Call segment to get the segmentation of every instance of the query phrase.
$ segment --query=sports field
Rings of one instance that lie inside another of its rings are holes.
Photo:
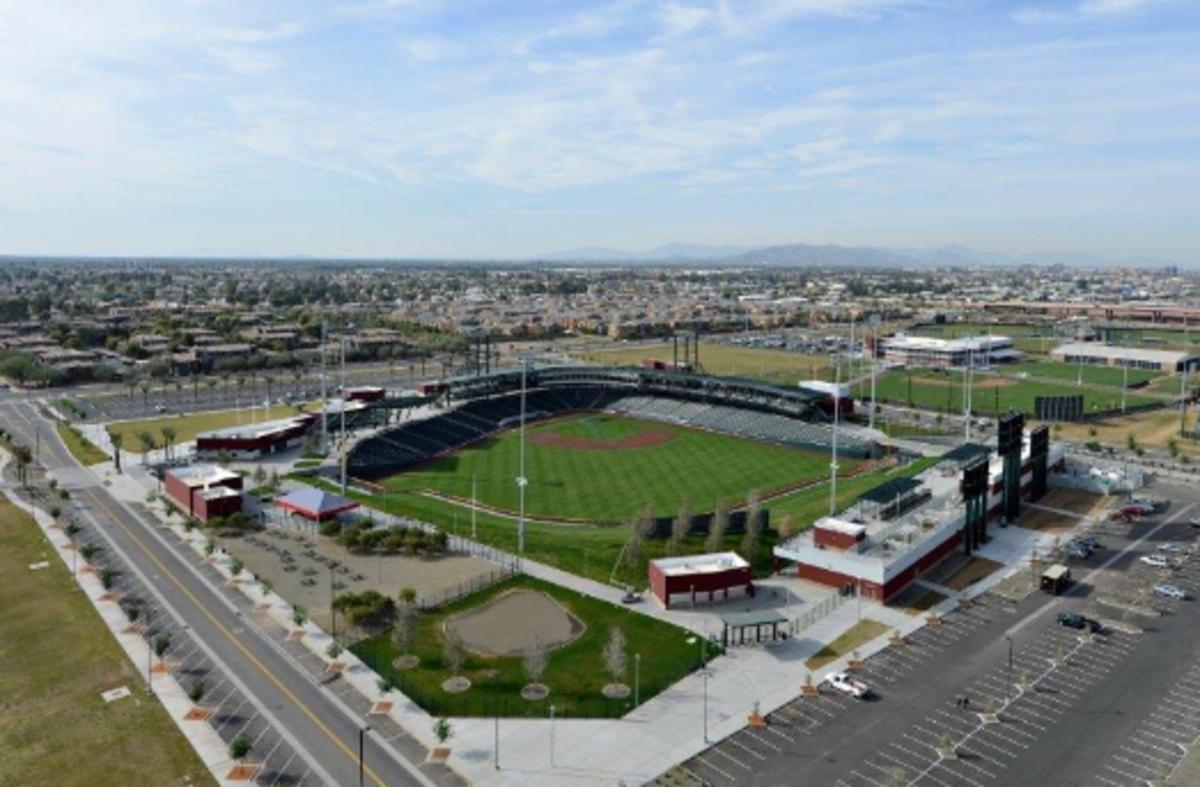
[[[782,385],[794,385],[803,379],[834,379],[828,355],[807,355],[788,351],[702,342],[700,348],[700,361],[703,371],[710,374],[745,377],[762,380]],[[595,363],[614,365],[640,365],[643,359],[650,358],[671,362],[674,356],[671,342],[659,343],[631,344],[624,348],[593,351],[585,354],[582,359]],[[682,361],[682,345],[679,355]]]
[[[1100,379],[1109,369],[1093,368],[1085,371],[1084,386],[1077,386],[1073,379],[1055,383],[1044,379],[1022,379],[1015,376],[977,376],[972,386],[973,411],[980,415],[996,415],[1011,410],[1033,414],[1036,396],[1068,396],[1083,394],[1085,411],[1105,410],[1119,408],[1121,403],[1121,388],[1089,382],[1089,373],[1093,379]],[[879,377],[876,384],[877,400],[886,403],[907,405],[946,412],[959,413],[963,410],[963,380],[961,372],[930,369],[911,369],[888,372]],[[1127,407],[1159,401],[1163,398],[1130,391],[1126,395]],[[870,397],[870,387],[867,381],[854,388],[855,397]],[[1047,378],[1053,375],[1039,372],[1038,377]],[[1043,364],[1025,364],[1026,367],[1039,367]],[[1131,370],[1131,382],[1135,376]]]
[[[534,518],[583,520],[604,523],[627,523],[650,504],[659,516],[674,515],[686,499],[697,512],[711,510],[720,500],[738,506],[753,489],[766,495],[827,474],[828,455],[665,424],[601,414],[580,414],[528,426],[526,445],[526,513]],[[474,479],[480,505],[509,512],[518,511],[519,431],[513,430],[418,469],[387,478],[381,485],[396,492],[434,492],[468,501]],[[848,473],[856,463],[843,460],[842,469]]]

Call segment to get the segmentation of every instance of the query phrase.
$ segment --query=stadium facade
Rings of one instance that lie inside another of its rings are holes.
[[[980,367],[1020,360],[1022,354],[1014,348],[1013,340],[1006,336],[983,336],[949,339],[901,334],[880,341],[880,352],[887,363],[907,367],[956,368],[971,366]]]

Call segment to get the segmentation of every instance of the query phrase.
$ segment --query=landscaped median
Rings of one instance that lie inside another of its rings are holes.
[[[57,432],[60,438],[72,456],[82,465],[88,466],[107,461],[110,457],[92,443],[75,427],[60,423],[57,427]]]
[[[811,670],[819,669],[839,659],[851,654],[857,649],[887,632],[889,627],[882,623],[865,617],[820,650],[806,661],[806,667]]]

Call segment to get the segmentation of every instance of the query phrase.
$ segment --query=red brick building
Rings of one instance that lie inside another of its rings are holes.
[[[726,552],[659,559],[651,561],[648,568],[650,587],[653,594],[664,606],[669,608],[673,600],[678,601],[682,595],[691,605],[706,595],[708,603],[716,601],[719,593],[721,601],[728,599],[730,590],[739,591],[752,596],[754,591],[750,564],[734,552]]]
[[[202,522],[217,517],[224,517],[242,511],[242,496],[243,480],[240,475],[216,466],[206,465],[197,465],[168,470],[164,477],[164,490],[169,497],[186,515]]]

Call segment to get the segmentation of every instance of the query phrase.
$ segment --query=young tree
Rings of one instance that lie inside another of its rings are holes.
[[[747,498],[746,519],[745,530],[742,542],[742,549],[747,559],[752,558],[759,550],[762,532],[762,511],[761,494],[755,490],[750,492]]]
[[[547,666],[547,652],[545,647],[538,641],[526,649],[523,655],[522,665],[524,673],[531,683],[539,683]]]
[[[171,642],[169,635],[165,634],[159,634],[154,641],[153,648],[155,655],[161,659],[168,649]]]
[[[678,512],[672,523],[671,535],[667,548],[667,552],[672,555],[682,554],[684,542],[690,530],[693,512],[690,500],[685,499],[682,503]]]
[[[434,734],[439,743],[444,745],[453,735],[452,727],[445,718],[440,718],[435,723],[433,727]]]
[[[606,667],[614,682],[619,682],[626,671],[626,650],[627,644],[625,636],[620,628],[614,626],[610,631],[609,637],[603,651],[603,656]]]
[[[243,761],[250,753],[252,749],[252,743],[248,738],[243,735],[239,735],[229,744],[229,754],[232,759],[239,762]]]
[[[705,547],[706,551],[713,553],[722,551],[729,522],[729,509],[726,503],[720,501],[714,510],[709,526]]]
[[[457,677],[467,659],[465,649],[457,636],[450,631],[446,631],[443,640],[442,649],[443,661],[453,676]]]
[[[177,435],[176,430],[170,426],[163,426],[160,430],[163,440],[165,457],[168,462],[172,459],[171,449]]]

